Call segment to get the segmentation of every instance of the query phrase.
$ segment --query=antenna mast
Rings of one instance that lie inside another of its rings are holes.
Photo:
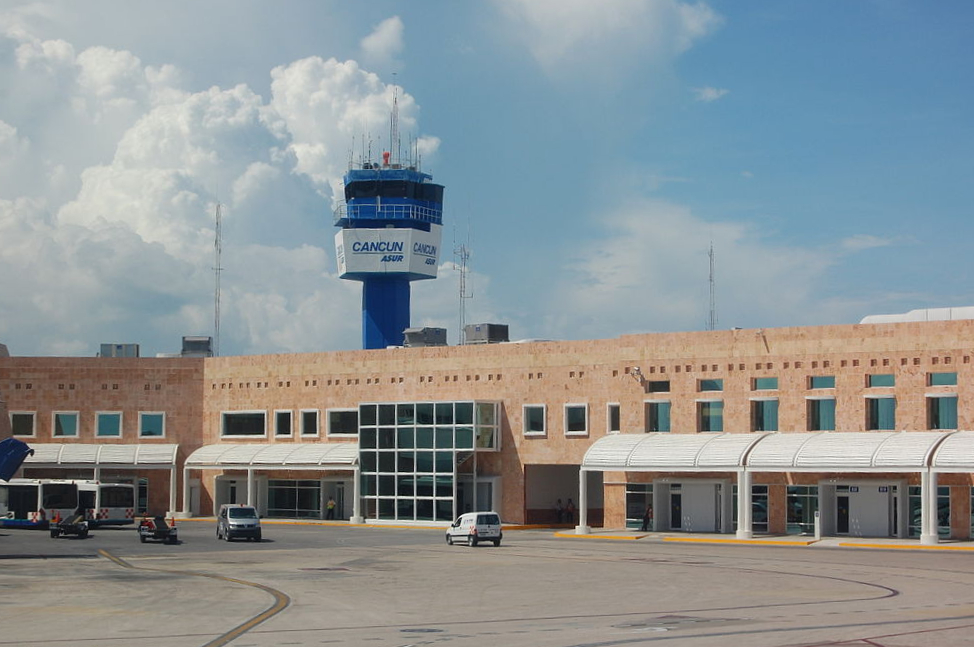
[[[215,259],[214,271],[215,275],[214,314],[214,345],[213,350],[214,356],[219,356],[220,330],[221,275],[222,269],[221,263],[222,247],[222,221],[221,204],[217,202],[215,213],[215,239],[214,243]]]
[[[468,242],[454,247],[455,263],[455,268],[460,272],[458,297],[459,299],[459,332],[458,337],[460,345],[464,345],[466,341],[465,336],[465,300],[472,298],[473,294],[468,294],[466,282],[468,270],[467,266],[467,262],[470,257],[469,244],[469,232],[468,235]]]
[[[710,309],[707,329],[711,331],[715,330],[717,325],[716,299],[715,286],[715,257],[713,244],[712,241],[708,252],[710,267],[709,281],[710,291]]]
[[[399,135],[399,122],[398,99],[398,85],[394,86],[394,98],[392,111],[390,121],[390,154],[394,152],[395,156],[392,163],[401,163],[401,145]]]

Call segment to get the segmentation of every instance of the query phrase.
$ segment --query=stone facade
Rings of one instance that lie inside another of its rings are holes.
[[[489,400],[502,402],[502,439],[499,453],[482,455],[477,469],[502,479],[500,511],[506,522],[542,521],[549,512],[548,491],[572,498],[578,487],[571,479],[591,443],[609,432],[609,406],[618,407],[620,433],[643,433],[647,428],[645,401],[664,397],[671,405],[671,433],[698,433],[698,401],[705,396],[722,399],[724,432],[753,432],[752,403],[756,396],[778,400],[778,432],[808,431],[809,378],[834,375],[835,387],[823,391],[835,400],[835,431],[867,431],[867,397],[894,396],[897,431],[928,430],[928,396],[957,394],[957,428],[970,430],[974,421],[974,365],[974,320],[945,321],[627,335],[607,340],[541,342],[207,358],[100,358],[0,357],[0,406],[11,412],[35,412],[37,430],[28,443],[124,443],[153,442],[179,443],[179,462],[202,445],[221,443],[221,414],[232,411],[265,411],[270,422],[275,411],[319,410],[322,422],[319,435],[276,438],[272,431],[253,441],[298,443],[330,441],[325,424],[327,409],[350,408],[369,402]],[[604,494],[589,503],[605,510],[605,525],[620,527],[625,520],[625,474],[605,474]],[[969,531],[970,475],[945,476],[940,484],[956,486],[956,511],[967,510],[967,520],[954,514],[959,535]],[[166,412],[165,438],[139,439],[137,429],[139,412]],[[95,414],[100,411],[122,411],[123,435],[108,439],[94,436]],[[54,438],[51,419],[55,411],[79,411],[80,428],[76,438]],[[588,427],[583,433],[565,434],[565,404],[587,406]],[[544,405],[546,412],[545,433],[524,435],[523,406]],[[150,473],[153,499],[168,500],[168,481]],[[930,386],[930,373],[956,373],[956,385]],[[784,475],[772,486],[814,482],[816,475]],[[869,375],[894,375],[895,386],[869,387]],[[702,394],[698,386],[701,379],[722,380],[722,391]],[[755,393],[756,378],[777,378],[777,389]],[[783,506],[780,493],[772,489],[769,502],[772,508]],[[204,508],[212,499],[212,481],[204,482]],[[0,436],[10,435],[8,415],[1,416]],[[548,474],[562,482],[553,490],[542,483]],[[653,382],[670,382],[665,393],[653,393]],[[545,489],[542,501],[531,489]]]

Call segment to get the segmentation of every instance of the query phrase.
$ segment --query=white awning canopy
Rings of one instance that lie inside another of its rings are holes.
[[[23,467],[30,468],[106,468],[171,469],[175,467],[178,444],[143,444],[139,445],[125,444],[62,444],[30,443],[35,453],[24,460]]]
[[[679,472],[744,470],[770,472],[812,471],[817,472],[915,472],[931,468],[940,471],[974,472],[974,432],[932,431],[928,432],[861,432],[672,434],[668,433],[614,434],[597,440],[585,454],[581,468],[592,471],[664,471]]]
[[[643,434],[614,434],[601,438],[590,447],[583,459],[582,468],[605,471],[697,471],[736,470],[742,467],[747,451],[767,434],[734,434],[726,433],[689,434],[647,433]]]
[[[974,471],[974,431],[960,431],[949,435],[938,448],[932,462],[933,469],[940,472],[961,472],[965,473]]]
[[[300,444],[282,443],[226,443],[203,446],[193,452],[184,463],[187,468],[210,469],[252,468],[273,469],[324,469],[347,470],[354,469],[358,463],[358,444],[354,442],[342,442],[338,443],[304,443]]]

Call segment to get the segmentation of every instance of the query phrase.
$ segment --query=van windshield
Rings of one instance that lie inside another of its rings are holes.
[[[238,519],[247,518],[252,519],[257,518],[256,511],[252,508],[228,508],[228,517]]]

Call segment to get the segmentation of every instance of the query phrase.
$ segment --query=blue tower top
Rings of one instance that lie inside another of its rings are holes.
[[[370,349],[401,345],[410,320],[410,281],[436,278],[442,225],[443,186],[434,183],[431,175],[419,171],[414,167],[390,162],[390,154],[386,151],[381,165],[369,161],[345,173],[344,203],[335,210],[335,225],[341,228],[335,239],[339,274],[341,278],[363,282],[363,348]]]
[[[344,176],[344,187],[345,203],[336,210],[335,225],[345,228],[367,228],[380,227],[411,228],[429,231],[429,224],[442,225],[443,186],[434,183],[431,175],[419,171],[412,167],[403,167],[398,164],[384,164],[364,163],[360,169],[351,169]]]

